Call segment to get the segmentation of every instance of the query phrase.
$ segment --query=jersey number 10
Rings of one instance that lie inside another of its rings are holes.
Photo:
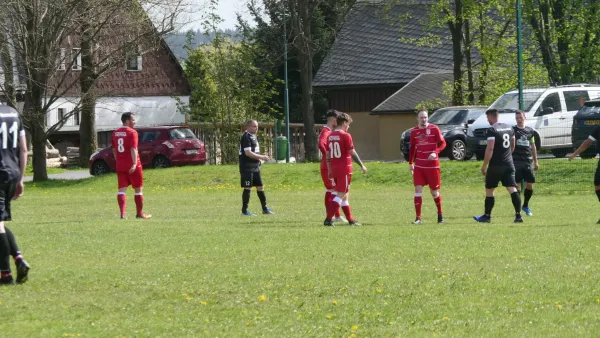
[[[12,133],[12,149],[13,149],[17,148],[18,140],[18,124],[15,120],[10,128],[7,134],[7,126],[6,122],[3,122],[0,126],[0,132],[2,135],[2,149],[7,149],[8,145],[8,133]]]
[[[330,152],[330,156],[333,158],[341,158],[341,150],[340,146],[338,142],[331,142],[333,143],[329,143]]]

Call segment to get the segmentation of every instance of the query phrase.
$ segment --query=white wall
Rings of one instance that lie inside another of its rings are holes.
[[[181,124],[185,122],[185,115],[180,112],[175,98],[166,96],[154,96],[152,97],[105,97],[97,99],[96,108],[96,126],[98,131],[105,130],[112,130],[122,125],[120,118],[122,113],[127,112],[135,113],[137,126],[147,126],[164,125]],[[47,125],[51,126],[58,122],[58,108],[65,108],[67,113],[71,112],[77,105],[79,98],[60,98],[51,105],[47,118]],[[79,126],[74,124],[74,117],[71,117],[60,131],[75,131],[79,130]],[[181,96],[177,98],[186,106],[189,102],[189,96]]]

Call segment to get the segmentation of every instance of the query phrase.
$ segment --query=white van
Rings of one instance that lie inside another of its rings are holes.
[[[572,151],[571,132],[573,117],[586,100],[600,98],[600,86],[591,84],[577,84],[538,89],[527,89],[523,91],[524,110],[526,114],[526,125],[532,127],[538,132],[541,142],[541,149],[550,149],[556,157],[564,157],[566,153]],[[469,126],[467,133],[467,145],[469,150],[474,152],[478,160],[482,159],[487,143],[484,133],[490,126],[484,113]],[[488,109],[496,109],[500,110],[499,121],[515,126],[515,110],[519,109],[518,100],[518,91],[510,91],[496,100]]]

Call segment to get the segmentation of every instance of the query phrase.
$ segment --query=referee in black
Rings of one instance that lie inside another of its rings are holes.
[[[256,187],[257,193],[262,206],[263,214],[274,214],[268,207],[260,171],[261,161],[268,161],[269,157],[265,155],[260,155],[260,147],[256,136],[258,129],[258,122],[255,120],[250,120],[246,122],[246,129],[241,138],[240,142],[239,159],[241,182],[241,187],[243,188],[242,201],[242,216],[257,216],[248,210],[247,211],[252,187]]]
[[[16,241],[11,231],[5,226],[5,222],[11,220],[11,200],[19,198],[23,195],[24,187],[23,182],[25,170],[27,162],[27,150],[25,132],[18,112],[12,107],[0,105],[0,132],[4,135],[0,140],[0,183],[0,285],[11,285],[15,282],[11,273],[10,264],[10,259],[11,253],[14,257],[17,270],[16,283],[25,283],[28,277],[29,266],[24,260],[18,249]]]

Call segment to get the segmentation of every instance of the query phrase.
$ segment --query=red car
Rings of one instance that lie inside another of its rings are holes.
[[[143,167],[163,168],[173,166],[192,164],[205,164],[206,160],[206,153],[204,144],[195,136],[191,130],[185,127],[175,126],[135,128],[138,133],[138,149],[141,162]],[[100,175],[112,171],[116,171],[116,163],[113,152],[112,145],[100,151],[95,153],[90,157],[89,168],[91,175]]]

